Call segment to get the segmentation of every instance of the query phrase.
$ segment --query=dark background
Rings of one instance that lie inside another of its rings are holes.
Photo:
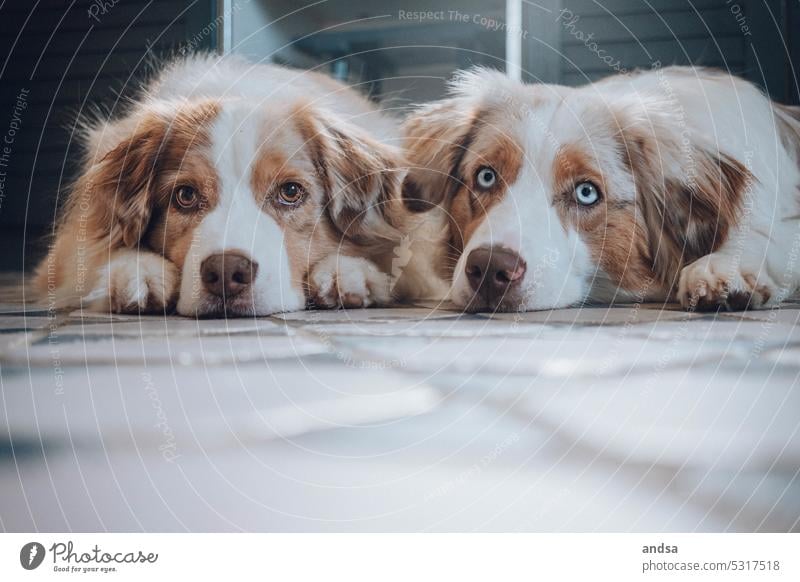
[[[448,76],[457,68],[478,64],[504,69],[506,35],[471,21],[474,14],[504,22],[504,0],[425,1],[333,0],[319,4],[278,0],[149,0],[0,0],[0,138],[8,148],[4,187],[0,196],[0,270],[30,270],[44,249],[43,239],[53,221],[59,197],[74,176],[81,151],[75,135],[75,119],[80,111],[114,112],[159,60],[188,49],[223,50],[302,67],[320,67],[363,88],[370,95],[401,106],[442,96]],[[800,2],[793,0],[543,0],[523,7],[523,80],[578,85],[613,73],[574,33],[594,34],[592,40],[626,68],[651,67],[654,62],[714,66],[739,74],[764,87],[778,102],[799,103],[795,64],[800,62]],[[399,17],[400,13],[420,10],[457,11],[470,17],[467,23],[448,18],[413,21]],[[580,17],[570,29],[555,17],[562,8]],[[24,109],[20,109],[18,95],[24,93]]]

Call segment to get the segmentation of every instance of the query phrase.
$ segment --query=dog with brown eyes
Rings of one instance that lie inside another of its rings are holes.
[[[392,280],[370,260],[370,254],[384,252],[399,235],[384,214],[398,195],[404,175],[397,123],[352,89],[317,73],[252,63],[233,57],[193,56],[166,66],[119,118],[89,124],[85,133],[86,158],[81,176],[76,180],[46,256],[37,271],[37,287],[60,304],[123,312],[164,312],[176,309],[179,314],[203,317],[259,315],[302,309],[310,303],[320,307],[361,307],[389,302]]]
[[[800,108],[775,104],[751,83],[722,72],[696,68],[672,67],[616,76],[582,87],[521,84],[498,72],[480,69],[457,75],[450,98],[420,107],[405,121],[406,155],[410,167],[403,191],[408,204],[426,213],[440,236],[429,252],[443,280],[451,283],[450,298],[467,311],[523,311],[619,301],[678,301],[687,309],[740,309],[772,307],[798,290],[800,280]]]

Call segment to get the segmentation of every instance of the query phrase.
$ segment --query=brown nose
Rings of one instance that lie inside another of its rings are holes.
[[[200,270],[201,274],[201,279],[206,290],[212,294],[224,298],[229,298],[237,295],[249,286],[256,276],[258,264],[240,253],[233,252],[210,255],[202,262]]]
[[[493,247],[481,247],[474,250],[468,255],[465,269],[468,280],[473,290],[478,293],[491,304],[501,301],[506,293],[520,284],[524,277],[526,270],[526,265],[523,259],[516,253],[510,250],[495,246]]]

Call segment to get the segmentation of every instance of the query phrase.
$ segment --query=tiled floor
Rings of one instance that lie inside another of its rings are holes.
[[[0,527],[5,530],[148,531],[219,530],[293,531],[458,530],[611,531],[800,531],[800,302],[776,310],[743,314],[698,315],[654,306],[573,309],[515,315],[464,315],[439,307],[294,313],[272,318],[219,321],[55,313],[23,303],[16,276],[0,281]]]

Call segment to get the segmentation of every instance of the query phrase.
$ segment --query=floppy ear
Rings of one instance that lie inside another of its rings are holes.
[[[451,98],[420,108],[408,117],[403,127],[405,138],[406,155],[409,165],[409,170],[403,186],[403,201],[410,210],[421,212],[443,203],[457,189],[457,170],[464,155],[474,138],[474,129],[478,117],[475,107],[468,105],[462,98]]]
[[[362,243],[375,238],[382,238],[393,235],[392,206],[400,201],[400,190],[405,172],[405,165],[400,151],[371,137],[362,128],[304,106],[295,112],[297,122],[305,141],[312,149],[312,158],[325,190],[327,201],[326,210],[332,224],[345,236],[355,242]]]
[[[616,118],[618,144],[626,166],[634,181],[636,201],[646,226],[649,252],[653,270],[661,283],[670,288],[676,285],[680,270],[686,265],[716,250],[727,239],[729,232],[739,218],[746,190],[754,177],[742,163],[721,152],[711,144],[700,142],[667,112],[657,109],[644,113],[641,108],[638,115],[633,108],[619,113]]]
[[[123,245],[129,247],[137,246],[148,225],[155,200],[153,181],[156,173],[159,154],[163,150],[167,127],[166,121],[154,116],[149,116],[138,123],[132,134],[120,142],[89,167],[78,183],[75,194],[80,197],[83,191],[90,196],[89,202],[97,227],[94,232],[106,234],[112,247]]]
[[[46,257],[37,268],[36,285],[42,294],[53,289],[59,301],[70,301],[83,296],[92,289],[97,275],[96,269],[107,259],[109,251],[124,246],[133,247],[137,245],[149,222],[154,195],[151,188],[158,152],[164,137],[166,123],[157,118],[140,120],[126,120],[87,130],[87,140],[91,149],[83,172],[72,187],[66,207],[60,218]]]

